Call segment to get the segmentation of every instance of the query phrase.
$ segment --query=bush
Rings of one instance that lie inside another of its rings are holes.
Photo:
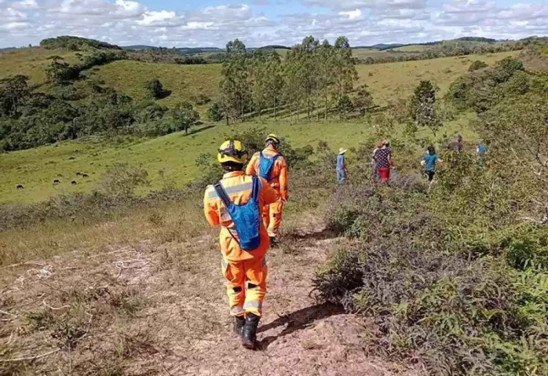
[[[489,65],[484,62],[479,60],[475,60],[470,66],[468,70],[469,71],[471,72],[488,67],[488,66]]]
[[[105,174],[101,178],[99,187],[99,191],[110,197],[133,197],[137,188],[148,185],[149,183],[147,171],[141,168],[124,164],[115,164],[107,170]]]
[[[341,249],[317,274],[314,284],[325,300],[343,305],[347,310],[374,317],[380,331],[370,345],[371,351],[393,359],[409,359],[424,364],[429,374],[480,375],[521,374],[542,375],[548,370],[546,361],[542,355],[545,344],[542,333],[548,328],[543,318],[547,313],[546,297],[548,290],[543,280],[545,273],[528,269],[523,273],[513,268],[523,269],[524,265],[539,263],[539,252],[547,237],[536,232],[528,232],[528,241],[509,241],[505,239],[516,239],[516,235],[499,236],[499,240],[481,241],[484,252],[471,258],[469,254],[461,250],[462,244],[455,239],[459,235],[470,239],[468,223],[461,223],[458,229],[446,222],[453,213],[440,205],[438,199],[429,199],[412,185],[393,186],[389,189],[377,190],[369,183],[350,185],[340,188],[330,202],[326,211],[330,229],[358,239],[349,249]],[[506,257],[497,257],[505,243],[507,248]],[[452,196],[444,196],[444,201],[453,200]]]
[[[222,108],[219,104],[219,103],[215,102],[208,108],[207,115],[210,120],[216,122],[220,121],[225,117],[224,112]]]

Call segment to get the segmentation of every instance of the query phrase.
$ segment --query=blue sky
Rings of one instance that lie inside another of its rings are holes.
[[[0,47],[36,44],[42,39],[59,35],[74,35],[99,39],[122,45],[141,44],[170,47],[197,46],[212,46],[223,47],[229,39],[240,38],[250,47],[272,44],[293,45],[309,34],[321,39],[333,40],[340,35],[347,35],[352,45],[369,45],[379,43],[405,43],[422,42],[466,36],[478,36],[502,39],[516,39],[533,35],[548,36],[548,0],[538,0],[360,0],[188,0],[184,1],[162,0],[0,0]]]

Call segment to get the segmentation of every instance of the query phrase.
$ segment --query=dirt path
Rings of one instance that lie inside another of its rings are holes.
[[[115,249],[103,254],[89,255],[83,250],[47,261],[4,268],[0,278],[1,300],[0,359],[30,358],[24,361],[0,363],[0,374],[13,374],[158,375],[387,375],[403,372],[398,367],[367,356],[363,348],[364,321],[333,306],[318,304],[310,295],[312,278],[319,265],[324,262],[340,240],[329,237],[318,224],[308,221],[305,226],[284,239],[284,245],[271,251],[268,257],[269,271],[269,290],[259,331],[260,351],[244,350],[232,333],[214,231],[206,233],[189,243],[155,245],[141,242],[138,246]],[[39,359],[29,359],[49,352],[56,351]]]

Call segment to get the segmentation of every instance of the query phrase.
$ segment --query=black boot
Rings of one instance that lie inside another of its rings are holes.
[[[248,313],[245,320],[245,324],[242,331],[242,343],[244,347],[253,350],[256,348],[256,335],[260,317],[250,313]]]
[[[279,246],[279,240],[275,237],[270,236],[270,242],[271,248],[275,248]]]
[[[234,333],[240,336],[242,335],[242,331],[244,327],[246,321],[244,316],[235,316],[234,319],[233,329]]]

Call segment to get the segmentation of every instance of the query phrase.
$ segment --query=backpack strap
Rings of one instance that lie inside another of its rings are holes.
[[[219,181],[213,186],[217,194],[227,208],[232,204],[232,202],[229,197],[225,190],[222,186],[220,181]]]
[[[258,202],[258,199],[260,191],[260,186],[261,186],[259,177],[257,176],[253,176],[252,179],[252,197],[254,200]]]

